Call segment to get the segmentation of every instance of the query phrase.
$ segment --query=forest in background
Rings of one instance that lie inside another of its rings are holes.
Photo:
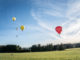
[[[65,44],[59,44],[55,45],[51,44],[43,45],[38,44],[36,45],[32,45],[31,47],[27,48],[23,48],[18,45],[0,45],[0,51],[1,53],[8,52],[17,52],[15,53],[20,52],[36,52],[49,51],[55,51],[59,50],[59,51],[71,48],[79,48],[80,47],[80,43],[76,43],[72,44],[69,43]]]

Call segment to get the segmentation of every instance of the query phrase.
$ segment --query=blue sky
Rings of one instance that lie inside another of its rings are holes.
[[[80,16],[79,18],[80,14],[80,1],[78,0],[0,0],[0,45],[12,44],[16,44],[21,46],[24,47],[28,47],[34,44],[40,44],[44,45],[50,43],[56,44],[61,43],[69,43],[80,42],[80,37],[79,39],[80,33]],[[56,33],[55,28],[57,26],[61,26],[63,27],[63,31],[62,32],[61,37]],[[20,30],[20,26],[23,25],[25,26],[25,28],[23,32]],[[16,21],[14,22],[12,21],[12,17],[16,17]],[[18,31],[16,31],[16,27],[18,27]],[[18,37],[15,36],[18,35]]]

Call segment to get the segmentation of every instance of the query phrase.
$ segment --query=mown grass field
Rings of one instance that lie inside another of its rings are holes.
[[[80,60],[80,48],[74,48],[72,49],[68,49],[64,51],[56,51],[42,52],[37,52],[23,53],[0,53],[0,60]]]

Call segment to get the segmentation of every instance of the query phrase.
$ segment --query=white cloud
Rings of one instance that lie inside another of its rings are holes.
[[[34,13],[33,11],[32,13],[33,18],[34,17],[38,24],[39,25],[41,26],[39,27],[43,27],[41,28],[45,30],[42,32],[47,32],[47,34],[53,37],[54,39],[54,37],[58,39],[60,38],[58,37],[54,34],[54,31],[51,25],[47,24],[39,19]]]
[[[67,1],[69,2],[66,4],[68,8],[67,8],[66,12],[63,11],[65,11],[64,7],[59,8],[61,7],[56,5],[55,5],[50,2],[45,3],[47,2],[44,3],[46,4],[41,4],[45,2],[39,1],[41,2],[37,1],[39,3],[41,3],[37,5],[37,9],[38,7],[39,11],[37,11],[35,13],[34,8],[32,12],[31,10],[32,14],[32,15],[37,22],[39,26],[40,24],[40,27],[43,27],[41,28],[45,30],[42,32],[46,31],[48,35],[54,38],[55,38],[57,44],[57,42],[60,43],[58,42],[67,43],[71,43],[72,41],[72,43],[76,42],[80,42],[80,36],[79,38],[80,34],[80,18],[77,16],[80,16],[80,12],[79,14],[80,10],[80,1],[76,0],[78,1],[69,0],[71,1]],[[63,26],[63,31],[61,35],[61,38],[55,34],[58,34],[53,30],[56,30],[52,28],[54,27],[49,24],[51,23],[46,22],[48,23],[45,22],[43,18],[42,19],[43,14],[46,15],[47,15],[59,18],[59,17],[63,18],[61,17],[66,17],[64,18],[69,20],[66,21],[61,23],[63,24],[60,26]],[[54,43],[54,39],[51,39],[51,43],[53,41]],[[49,41],[48,39],[45,43],[49,42]],[[43,8],[44,5],[45,8]],[[39,8],[40,6],[40,9]],[[49,8],[51,9],[48,9]]]
[[[80,34],[80,18],[76,16],[80,16],[80,12],[79,14],[80,10],[80,1],[77,1],[73,2],[75,1],[71,2],[68,4],[68,8],[69,7],[66,15],[69,20],[67,22],[63,23],[64,31],[63,36],[63,38],[64,36],[67,41],[65,42],[80,42],[80,36],[79,38]]]

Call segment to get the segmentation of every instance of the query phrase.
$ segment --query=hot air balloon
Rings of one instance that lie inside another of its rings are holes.
[[[15,21],[16,19],[16,17],[12,17],[12,20]]]
[[[18,27],[16,27],[17,32],[18,31]]]
[[[24,25],[21,25],[20,29],[23,31],[24,29]]]
[[[19,35],[16,35],[16,39],[18,36]]]
[[[16,31],[18,31],[18,27],[16,27]],[[15,36],[18,37],[18,34]]]
[[[55,29],[58,34],[60,35],[62,31],[62,27],[61,26],[57,26]]]

